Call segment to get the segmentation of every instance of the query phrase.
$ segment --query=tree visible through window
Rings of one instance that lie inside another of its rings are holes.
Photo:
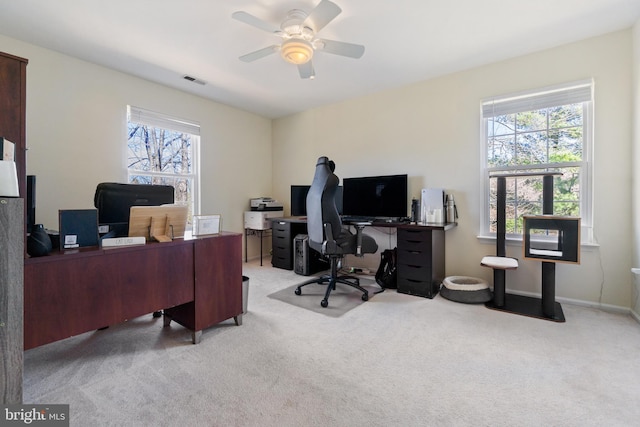
[[[128,122],[128,156],[127,163],[129,183],[159,185],[172,185],[175,190],[175,202],[189,205],[189,224],[193,215],[197,213],[197,187],[198,181],[196,156],[199,140],[199,126],[183,120],[173,118],[133,107],[129,107]]]
[[[496,233],[496,179],[490,179],[489,175],[503,173],[537,173],[547,171],[556,171],[563,174],[554,178],[554,214],[578,217],[582,217],[585,224],[590,224],[589,165],[591,98],[591,83],[520,96],[496,99],[483,103],[484,142],[485,146],[483,163],[486,172],[485,191],[488,200],[485,221],[482,228],[485,234]],[[506,234],[522,234],[522,215],[542,215],[542,176],[521,177],[507,178],[506,221]]]

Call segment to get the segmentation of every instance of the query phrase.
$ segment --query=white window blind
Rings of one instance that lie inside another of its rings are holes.
[[[128,111],[129,121],[140,124],[145,125],[182,132],[194,135],[200,135],[200,124],[195,122],[169,116],[140,108],[139,107],[129,106]]]
[[[525,94],[513,96],[498,97],[486,100],[482,103],[482,116],[486,118],[515,113],[536,110],[563,105],[587,102],[592,100],[592,82],[581,82],[574,85],[567,87],[538,91],[534,94]]]

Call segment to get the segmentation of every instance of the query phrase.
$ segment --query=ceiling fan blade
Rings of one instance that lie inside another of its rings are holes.
[[[232,14],[232,18],[262,30],[272,33],[276,33],[280,31],[280,28],[262,20],[246,12],[242,11],[237,11]]]
[[[279,45],[272,45],[244,55],[239,57],[240,60],[244,62],[251,62],[269,55],[275,53],[279,49]]]
[[[318,32],[341,13],[342,9],[334,3],[328,0],[322,0],[309,14],[305,20],[304,25],[313,29],[316,34]]]
[[[313,79],[315,76],[315,72],[312,63],[312,61],[308,61],[308,62],[298,65],[298,69],[300,76],[303,80],[308,78]]]
[[[318,49],[328,53],[349,57],[358,59],[364,54],[365,48],[363,45],[349,43],[337,41],[323,39],[319,39],[317,45],[318,43]]]

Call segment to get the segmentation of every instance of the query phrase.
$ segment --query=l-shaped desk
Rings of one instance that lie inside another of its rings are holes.
[[[445,232],[455,227],[457,223],[437,224],[439,223],[373,222],[372,227],[397,228],[397,260],[398,268],[397,278],[398,292],[413,295],[432,298],[436,295],[445,276]],[[272,266],[290,270],[294,270],[294,240],[297,234],[307,234],[306,217],[285,217],[272,219]]]
[[[242,276],[241,233],[222,232],[217,235],[187,239],[176,239],[172,242],[103,249],[96,247],[63,252],[55,251],[47,256],[25,259],[24,278],[24,350],[121,322],[164,309],[164,326],[173,320],[191,330],[193,344],[200,342],[203,329],[233,317],[239,326],[242,322]]]

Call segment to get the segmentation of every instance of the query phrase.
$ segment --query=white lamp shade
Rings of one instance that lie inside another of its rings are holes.
[[[313,47],[308,41],[300,39],[291,39],[284,42],[281,47],[280,53],[283,59],[293,64],[299,65],[307,63],[313,56]]]
[[[19,191],[17,175],[16,165],[14,161],[0,161],[0,197],[19,197]]]

